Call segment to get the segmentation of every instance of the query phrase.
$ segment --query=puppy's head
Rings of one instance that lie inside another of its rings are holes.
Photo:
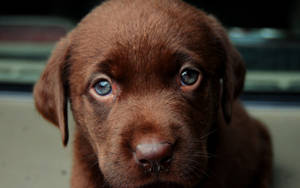
[[[243,87],[245,68],[239,54],[229,41],[225,31],[216,19],[180,1],[174,0],[166,0],[160,1],[152,0],[144,1],[112,0],[103,4],[94,10],[67,36],[58,43],[40,79],[37,83],[34,90],[35,103],[38,110],[45,118],[60,128],[65,146],[68,140],[67,117],[67,100],[70,99],[72,111],[79,131],[89,142],[97,156],[99,167],[107,183],[114,187],[132,187],[166,185],[190,187],[198,183],[205,174],[208,161],[208,135],[218,119],[222,118],[230,125],[231,105],[233,100],[238,97]],[[219,116],[219,112],[223,112],[223,116]]]

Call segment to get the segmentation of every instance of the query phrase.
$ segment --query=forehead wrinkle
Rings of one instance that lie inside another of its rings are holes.
[[[122,68],[121,71],[129,71],[133,74],[137,74],[146,76],[155,74],[163,70],[166,65],[168,70],[169,70],[173,63],[174,65],[174,63],[172,50],[166,47],[162,44],[156,44],[152,45],[146,42],[144,45],[140,45],[136,47],[128,48],[124,48],[118,51],[120,51],[125,52],[124,57],[119,57],[119,61],[123,61],[118,63],[120,67],[120,64]],[[124,67],[127,66],[127,68]]]

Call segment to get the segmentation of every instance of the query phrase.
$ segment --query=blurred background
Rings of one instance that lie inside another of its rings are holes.
[[[88,0],[82,1],[66,0],[36,1],[32,0],[22,1],[4,1],[0,7],[0,187],[17,188],[21,187],[26,188],[68,187],[71,164],[72,141],[66,149],[62,147],[59,131],[41,118],[34,109],[32,97],[32,87],[42,71],[55,43],[78,23],[92,8],[101,3],[101,0]],[[250,113],[265,123],[272,134],[274,147],[274,173],[273,188],[293,188],[300,187],[300,152],[299,148],[300,118],[300,0],[270,1],[256,0],[232,1],[203,0],[191,1],[187,2],[215,15],[227,28],[231,39],[245,59],[248,71],[246,81],[244,94],[241,98]],[[72,132],[74,125],[71,120],[70,127]]]

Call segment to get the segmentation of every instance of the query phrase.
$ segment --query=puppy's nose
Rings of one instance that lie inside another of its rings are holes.
[[[135,154],[136,158],[136,162],[141,166],[148,172],[150,172],[159,173],[160,171],[167,170],[167,168],[172,159],[172,153],[173,155],[172,148],[172,144],[167,142],[161,141],[157,139],[150,139],[152,140],[145,141],[141,143],[139,143],[136,147],[136,152]]]

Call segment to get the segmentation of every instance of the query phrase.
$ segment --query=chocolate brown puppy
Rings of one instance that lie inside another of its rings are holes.
[[[80,22],[77,27],[58,43],[52,54],[40,79],[35,85],[34,96],[37,110],[48,120],[61,130],[63,144],[67,146],[68,138],[67,105],[69,100],[76,125],[74,145],[74,157],[71,184],[71,188],[95,188],[110,187],[114,188],[159,187],[246,188],[266,188],[270,186],[272,154],[270,136],[262,124],[248,115],[238,98],[242,91],[245,77],[245,65],[238,51],[232,46],[222,25],[213,17],[179,0],[110,0],[97,7]]]

